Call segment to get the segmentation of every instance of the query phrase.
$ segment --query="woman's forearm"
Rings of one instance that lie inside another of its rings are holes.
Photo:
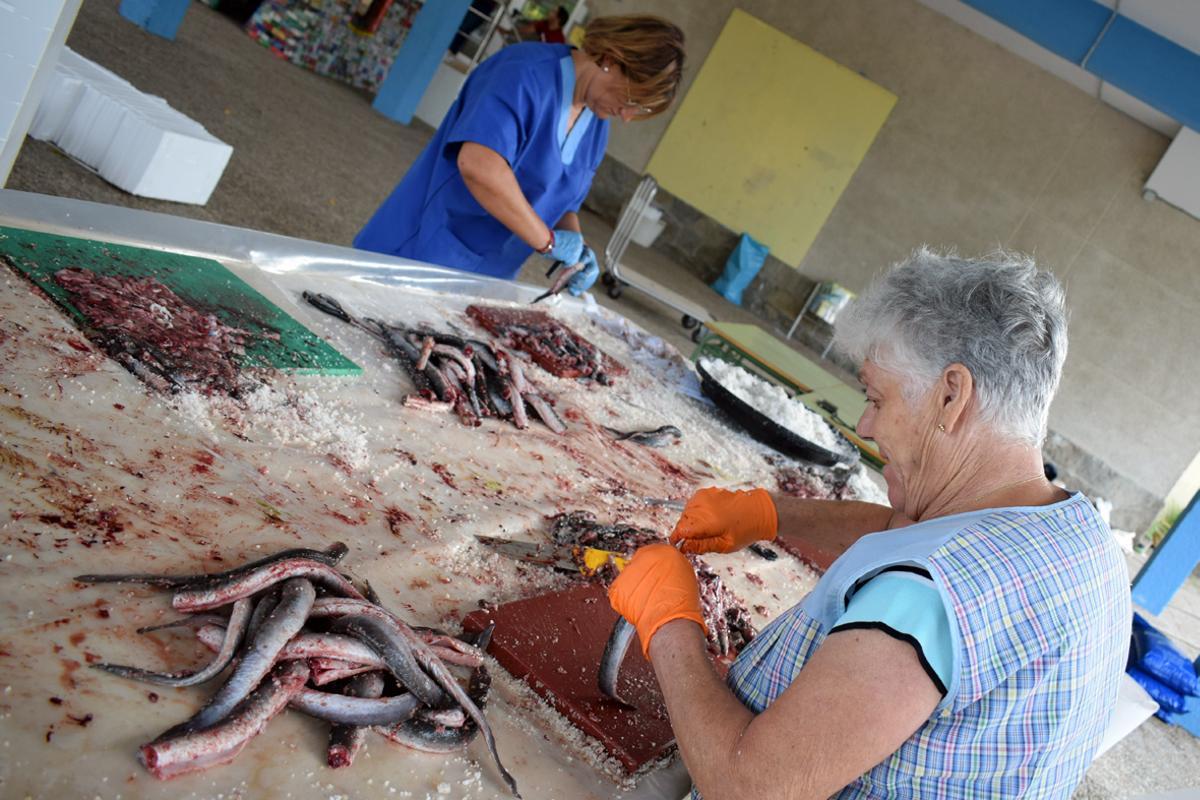
[[[465,142],[461,146],[457,160],[459,170],[469,191],[485,210],[523,241],[535,250],[542,250],[550,241],[551,233],[547,223],[540,218],[524,195],[511,168],[501,155],[488,147],[472,142]]]
[[[801,539],[813,547],[829,553],[835,557],[845,551],[863,535],[906,525],[912,523],[888,506],[858,501],[803,499],[775,492],[772,496],[777,511],[779,535]]]
[[[707,655],[704,634],[698,626],[688,621],[674,621],[663,625],[651,640],[650,655],[682,756],[694,783],[717,798],[728,796],[724,789],[737,786],[731,758],[740,735],[753,719],[753,714],[737,700],[717,675]]]

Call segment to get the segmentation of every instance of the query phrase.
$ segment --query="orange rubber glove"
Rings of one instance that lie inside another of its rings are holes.
[[[733,491],[711,487],[698,490],[687,503],[670,537],[672,543],[682,540],[681,551],[698,554],[709,552],[729,553],[743,548],[756,541],[775,539],[778,526],[777,511],[769,493],[764,489]]]
[[[665,623],[678,619],[687,619],[696,622],[707,632],[700,606],[699,589],[693,568],[688,559],[673,546],[664,543],[647,545],[639,548],[611,586],[608,593],[611,607],[636,627],[643,653],[648,658],[649,644],[655,632]]]

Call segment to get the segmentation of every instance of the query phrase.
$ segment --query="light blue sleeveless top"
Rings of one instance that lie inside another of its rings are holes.
[[[919,567],[930,574],[948,613],[954,665],[945,695],[927,722],[894,753],[834,796],[841,798],[885,797],[958,798],[976,797],[1069,798],[1095,753],[1114,708],[1128,648],[1132,615],[1126,564],[1108,528],[1083,494],[1052,505],[985,510],[940,518],[899,529],[864,536],[834,563],[805,600],[769,624],[741,653],[728,674],[728,684],[740,700],[756,714],[788,687],[846,609],[848,593],[860,582],[896,564]]]

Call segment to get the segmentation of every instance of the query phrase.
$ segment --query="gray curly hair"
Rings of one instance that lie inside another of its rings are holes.
[[[952,251],[942,254],[924,246],[880,276],[838,317],[834,344],[859,363],[866,358],[903,377],[904,394],[909,403],[924,395],[950,364],[961,363],[973,374],[982,421],[1000,433],[1038,447],[1044,441],[1050,404],[1058,385],[1067,351],[1067,317],[1063,287],[1051,273],[1039,270],[1031,257],[1001,250],[980,258],[960,258]]]

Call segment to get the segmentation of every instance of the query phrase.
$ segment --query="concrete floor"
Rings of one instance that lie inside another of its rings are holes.
[[[176,42],[168,42],[141,31],[118,16],[115,2],[86,0],[68,42],[69,47],[123,76],[143,91],[159,95],[235,148],[233,157],[208,205],[200,207],[136,198],[117,189],[45,144],[28,139],[14,166],[7,188],[69,197],[201,219],[345,245],[400,178],[431,135],[427,126],[400,126],[373,111],[363,94],[277,59],[242,33],[235,24],[198,3],[190,7]],[[1093,764],[1075,797],[1084,800],[1107,800],[1200,786],[1200,742],[1182,730],[1151,719]],[[707,308],[718,321],[758,322],[751,314],[723,299],[679,265],[634,244],[626,259],[631,266]],[[685,355],[693,346],[676,313],[647,296],[629,290],[616,302],[598,290],[597,299],[675,345]],[[1194,657],[1200,649],[1200,582],[1193,579],[1157,621]],[[595,215],[584,214],[583,225],[589,242],[602,247],[612,229]],[[533,257],[519,279],[544,286],[545,261]]]

